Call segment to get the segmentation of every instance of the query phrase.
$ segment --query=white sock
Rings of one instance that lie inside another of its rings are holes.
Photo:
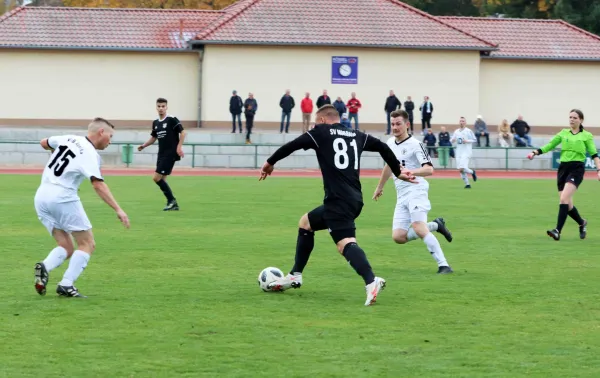
[[[90,258],[89,254],[85,252],[80,250],[76,250],[73,254],[70,260],[69,266],[65,272],[63,278],[59,283],[60,286],[73,286],[74,283],[86,267],[88,262]]]
[[[428,233],[423,240],[427,246],[428,249],[437,263],[438,267],[443,266],[448,266],[448,264],[438,240],[432,233]]]
[[[66,260],[67,256],[67,252],[65,248],[59,246],[55,248],[51,251],[43,262],[44,265],[47,271],[49,272],[58,267]]]
[[[419,238],[414,229],[412,228],[413,227],[409,228],[407,235],[407,241],[410,241],[415,240]]]
[[[473,172],[473,170],[469,168],[464,168],[464,171],[468,174],[472,174]]]
[[[465,185],[469,185],[469,180],[467,174],[463,172],[462,174],[461,172],[461,177],[463,180],[465,184]]]
[[[434,222],[429,222],[427,224],[429,231],[437,231],[438,229],[438,223]]]

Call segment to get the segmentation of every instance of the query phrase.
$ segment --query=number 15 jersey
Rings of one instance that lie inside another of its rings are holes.
[[[56,203],[79,201],[78,190],[84,179],[90,179],[93,177],[99,180],[103,180],[100,170],[101,158],[93,144],[87,137],[71,135],[64,136],[55,136],[48,138],[48,145],[54,149],[54,151],[44,169],[42,176],[41,184],[38,190],[38,195],[51,200]]]

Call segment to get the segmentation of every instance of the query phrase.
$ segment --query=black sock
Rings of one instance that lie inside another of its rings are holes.
[[[304,269],[308,262],[311,253],[314,247],[314,232],[299,228],[296,248],[295,263],[290,273],[292,274],[297,272],[302,273]]]
[[[569,209],[568,215],[580,225],[582,225],[584,222],[575,206],[570,211]]]
[[[364,280],[367,286],[375,280],[375,276],[364,252],[355,242],[351,242],[344,247],[343,254],[346,259],[355,270]]]
[[[565,223],[569,212],[568,208],[568,204],[560,204],[559,206],[559,210],[557,224],[556,230],[557,229],[560,233]]]
[[[167,182],[162,179],[156,183],[160,188],[163,193],[169,202],[175,200],[170,187]]]

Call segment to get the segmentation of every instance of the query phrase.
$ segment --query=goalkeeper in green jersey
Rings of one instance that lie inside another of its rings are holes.
[[[584,115],[580,110],[574,109],[569,113],[570,129],[564,129],[554,136],[548,144],[528,154],[530,161],[535,156],[551,151],[561,143],[560,164],[557,173],[557,183],[560,199],[558,218],[556,228],[547,231],[547,235],[558,241],[568,215],[577,222],[581,239],[586,238],[586,231],[587,221],[582,218],[573,203],[573,197],[585,175],[585,169],[586,151],[594,161],[600,181],[600,160],[594,142],[594,136],[583,128]]]

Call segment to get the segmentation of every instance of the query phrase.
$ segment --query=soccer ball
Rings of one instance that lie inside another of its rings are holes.
[[[258,283],[260,288],[265,292],[272,291],[268,287],[269,284],[277,280],[284,277],[283,272],[279,268],[273,267],[267,267],[261,271],[258,277]]]

